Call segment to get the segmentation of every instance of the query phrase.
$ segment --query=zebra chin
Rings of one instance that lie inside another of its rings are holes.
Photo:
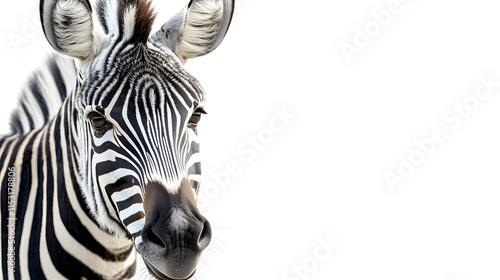
[[[202,252],[209,244],[211,239],[211,227],[206,218],[201,215],[196,206],[194,195],[188,180],[184,180],[178,192],[174,194],[169,193],[163,185],[154,183],[146,186],[145,191],[144,207],[146,214],[145,224],[141,234],[142,242],[136,247],[150,273],[160,279],[189,279],[194,275]]]
[[[146,260],[145,258],[143,259],[150,274],[159,279],[167,280],[190,279],[195,274],[198,261],[199,255],[195,257],[193,262],[189,262],[186,260],[180,260],[180,262],[167,262],[160,260],[153,263]]]

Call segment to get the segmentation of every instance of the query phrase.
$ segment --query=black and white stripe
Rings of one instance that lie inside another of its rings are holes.
[[[2,233],[0,244],[3,279],[131,279],[137,270],[137,251],[152,275],[162,279],[187,279],[194,273],[199,256],[210,240],[210,225],[196,208],[195,197],[199,187],[201,174],[196,126],[202,114],[205,94],[197,80],[184,70],[182,63],[187,59],[208,53],[217,47],[227,33],[235,1],[194,0],[159,31],[149,38],[154,17],[150,3],[144,0],[98,0],[92,4],[86,0],[42,0],[40,6],[43,30],[50,44],[66,56],[52,55],[41,69],[36,71],[23,90],[18,105],[11,117],[11,134],[0,138],[0,229]]]
[[[76,79],[76,70],[73,59],[57,55],[52,55],[46,62],[45,66],[36,70],[30,79],[24,86],[21,91],[21,96],[19,97],[17,106],[13,112],[11,117],[10,124],[11,131],[15,134],[23,135],[33,130],[42,128],[45,124],[57,114],[63,102],[73,89]]]

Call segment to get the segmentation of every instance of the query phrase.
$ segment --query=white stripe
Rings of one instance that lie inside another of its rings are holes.
[[[31,231],[33,220],[34,213],[35,209],[35,201],[37,192],[37,188],[39,184],[38,179],[40,176],[37,168],[32,168],[31,173],[31,177],[32,181],[31,186],[37,186],[32,188],[29,195],[29,199],[25,213],[23,228],[21,235],[19,249],[19,257],[20,273],[21,279],[30,279],[29,270],[29,242],[31,235]],[[38,152],[40,144],[40,140],[43,134],[39,132],[33,142],[32,147],[31,166],[37,166],[39,157]]]
[[[120,178],[122,178],[126,176],[132,176],[136,178],[139,176],[133,171],[129,169],[119,168],[105,174],[103,174],[98,177],[99,185],[102,188],[110,184],[116,183]],[[95,162],[95,157],[94,160]]]
[[[125,209],[121,211],[120,212],[119,216],[122,221],[131,216],[137,213],[145,213],[142,203],[136,203]]]
[[[188,179],[193,181],[200,182],[202,181],[202,175],[200,174],[190,174],[188,177]]]
[[[39,256],[41,263],[41,267],[45,275],[53,279],[65,279],[63,275],[56,269],[53,263],[50,255],[46,238],[47,204],[47,199],[43,199],[42,208],[42,220]],[[47,193],[47,176],[44,176],[43,183],[43,197],[46,198],[48,194]],[[54,144],[52,139],[50,142],[50,146],[52,153],[52,159],[56,159],[54,152]],[[52,170],[57,171],[57,164],[56,160],[52,160]],[[48,133],[44,133],[41,143],[48,143],[47,134]],[[48,162],[47,164],[43,164],[43,174],[47,174],[48,170],[47,169]],[[47,158],[46,150],[44,147],[42,150],[42,158]],[[53,176],[55,180],[54,182],[55,187],[57,184],[57,176]],[[54,135],[54,131],[52,130],[50,135]],[[51,128],[53,129],[53,125]],[[54,190],[56,189],[54,186]]]
[[[129,229],[130,234],[134,234],[140,232],[144,228],[145,220],[146,219],[142,218],[141,219],[134,222],[127,226],[128,231]]]
[[[140,194],[142,198],[142,192],[140,187],[136,185],[129,188],[123,190],[119,192],[114,192],[111,197],[112,197],[112,199],[115,203],[120,202],[126,200],[131,197],[137,194]]]
[[[142,237],[143,236],[140,236],[136,237],[134,241],[136,248],[139,247],[137,246],[143,242]],[[142,259],[142,256],[138,258],[138,259]]]
[[[129,6],[126,11],[125,11],[123,16],[124,24],[124,31],[123,29],[124,35],[124,39],[121,40],[128,40],[133,37],[134,32],[134,28],[136,19],[135,20],[136,11],[136,7],[134,6]]]
[[[200,163],[201,161],[201,157],[200,153],[193,153],[190,157],[186,165],[188,169],[196,163]]]

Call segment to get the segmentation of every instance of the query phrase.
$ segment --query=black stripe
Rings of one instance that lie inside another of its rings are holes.
[[[97,2],[97,10],[99,17],[100,22],[104,30],[105,34],[109,34],[109,29],[106,20],[106,7],[104,3],[104,1],[100,0],[98,1]]]
[[[28,266],[29,270],[29,274],[33,276],[38,276],[42,279],[46,278],[41,268],[41,263],[39,251],[41,236],[42,215],[43,209],[43,181],[45,177],[42,164],[38,164],[37,169],[38,179],[38,183],[36,196],[35,200],[33,220],[29,242],[28,256],[29,262]],[[40,146],[38,150],[39,157],[42,155],[43,146]]]
[[[18,188],[17,213],[16,211],[16,235],[17,237],[21,236],[22,231],[26,213],[24,209],[26,209],[29,201],[31,188],[21,188],[20,186],[31,186],[32,182],[32,168],[31,164],[32,152],[32,146],[34,138],[33,137],[28,140],[26,148],[23,155],[22,168],[15,174],[18,175],[18,183],[20,188]],[[16,264],[16,269],[15,274],[16,280],[20,278],[19,258]],[[16,255],[18,259],[20,255],[19,248],[20,250],[20,240],[18,240],[16,245]]]
[[[19,104],[20,108],[19,109],[21,110],[22,114],[26,116],[26,118],[28,121],[29,125],[29,129],[32,129],[34,127],[34,123],[31,115],[28,109],[23,102]]]
[[[131,216],[124,219],[123,222],[125,225],[129,225],[134,222],[140,220],[142,218],[144,218],[144,213],[140,212],[138,212],[131,215]]]
[[[15,110],[11,116],[9,123],[11,132],[14,134],[22,134],[22,124],[20,120],[19,112]]]
[[[116,203],[118,208],[121,209],[125,209],[131,205],[138,203],[142,203],[142,198],[140,194],[136,194],[123,201],[118,202]]]
[[[38,105],[42,113],[43,121],[45,123],[48,121],[49,111],[45,100],[39,87],[39,83],[38,78],[34,78],[30,80],[29,84],[29,88],[30,92],[25,94],[31,94],[32,96],[36,101],[36,105]],[[32,117],[32,112],[26,111],[25,110],[25,114],[30,117],[30,129],[34,128]],[[23,107],[24,110],[26,108],[23,101],[22,107]]]

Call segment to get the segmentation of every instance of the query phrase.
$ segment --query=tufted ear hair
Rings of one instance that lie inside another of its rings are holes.
[[[89,58],[93,53],[93,32],[92,11],[91,6],[88,0],[40,0],[40,16],[43,30],[48,41],[55,50],[66,55],[83,60]]]
[[[230,26],[235,4],[235,0],[191,0],[186,8],[182,10],[166,23],[162,27],[159,31],[154,34],[150,39],[153,43],[165,46],[173,51],[182,61],[204,55],[216,49],[222,41]]]

